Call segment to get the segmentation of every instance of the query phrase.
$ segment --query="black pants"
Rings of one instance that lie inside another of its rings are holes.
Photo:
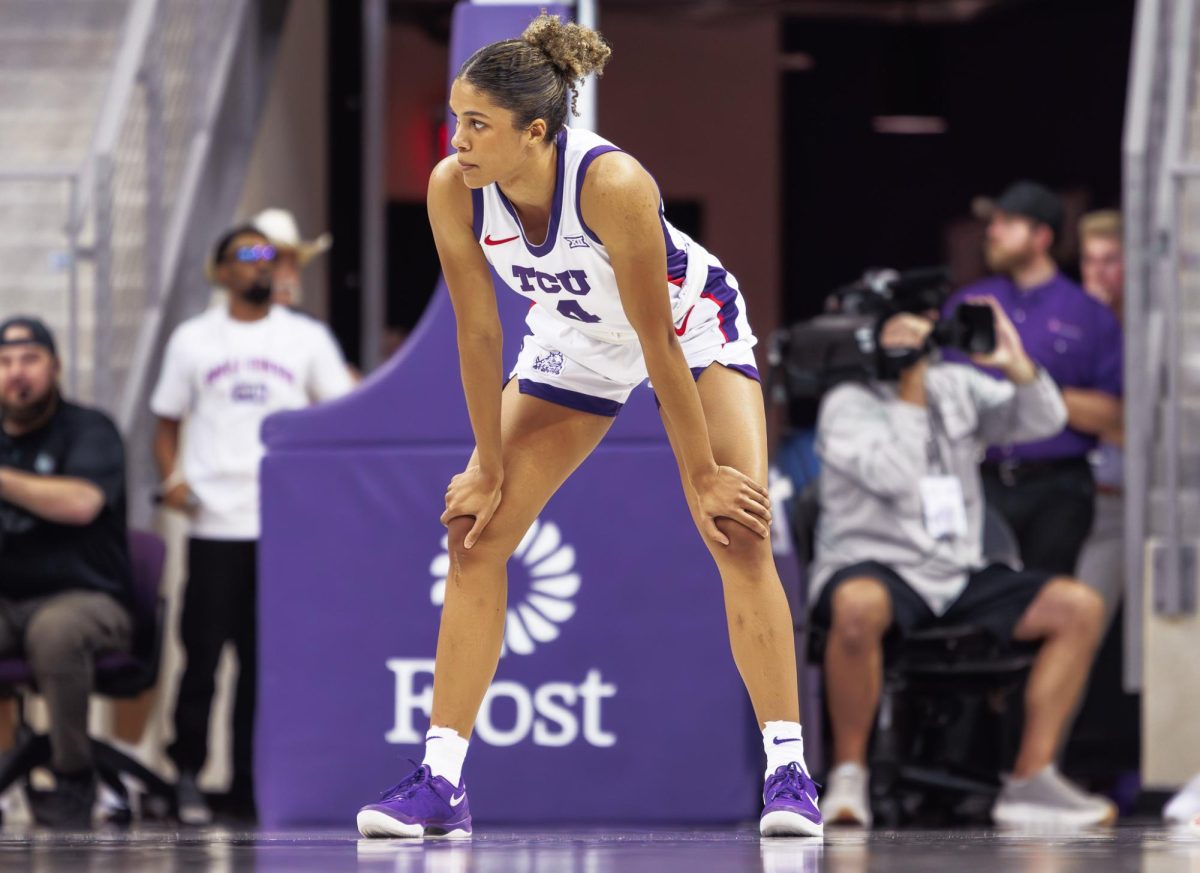
[[[181,616],[181,638],[187,661],[180,684],[174,718],[175,740],[168,752],[180,771],[199,772],[207,759],[209,723],[218,662],[226,641],[234,644],[239,664],[233,714],[232,793],[243,800],[253,800],[253,739],[257,689],[257,541],[224,541],[190,538],[188,548],[188,574]]]
[[[982,470],[986,500],[1001,513],[1016,535],[1025,567],[1061,575],[1074,575],[1081,550],[1092,526],[1095,512],[1095,482],[1086,457],[1005,467],[1001,465],[984,464]]]

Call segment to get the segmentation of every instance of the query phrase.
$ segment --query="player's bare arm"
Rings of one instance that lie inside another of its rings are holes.
[[[446,509],[441,518],[443,525],[456,517],[473,516],[476,520],[464,543],[469,548],[474,544],[500,503],[503,478],[500,432],[502,369],[502,330],[489,268],[474,237],[470,190],[465,186],[454,155],[441,161],[431,175],[428,193],[428,210],[434,238],[455,314],[461,374],[468,410],[476,445],[475,463],[452,480],[447,492]]]
[[[585,180],[581,196],[581,209],[586,222],[606,244],[616,278],[622,306],[640,341],[648,373],[665,412],[678,432],[680,459],[697,494],[704,519],[705,535],[725,545],[729,540],[716,526],[715,517],[730,517],[764,537],[769,534],[770,511],[766,488],[733,468],[718,466],[714,459],[699,395],[675,333],[669,299],[664,292],[667,264],[659,218],[659,192],[652,178],[630,155],[611,152],[595,160]]]

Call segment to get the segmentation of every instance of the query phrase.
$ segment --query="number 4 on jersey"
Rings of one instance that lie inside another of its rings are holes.
[[[601,321],[600,317],[592,314],[583,309],[577,301],[569,299],[558,301],[557,307],[557,311],[565,317],[586,323],[597,323]]]

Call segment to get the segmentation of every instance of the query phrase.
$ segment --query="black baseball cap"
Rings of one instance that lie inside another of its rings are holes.
[[[1056,239],[1060,236],[1064,217],[1064,210],[1060,198],[1048,188],[1041,184],[1030,180],[1020,180],[1009,186],[1004,192],[994,199],[981,198],[976,202],[974,211],[978,217],[988,219],[996,210],[1021,216],[1050,227]]]
[[[51,355],[57,357],[56,344],[51,332],[45,323],[35,317],[27,316],[15,316],[4,321],[0,326],[0,347],[30,344],[42,346],[49,351]]]

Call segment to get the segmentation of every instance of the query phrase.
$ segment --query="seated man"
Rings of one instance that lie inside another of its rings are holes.
[[[36,318],[13,318],[0,325],[0,655],[21,655],[29,662],[47,707],[56,790],[33,810],[41,824],[88,826],[96,790],[87,721],[95,654],[130,649],[133,620],[127,606],[132,591],[126,529],[124,453],[120,435],[106,415],[65,401],[58,390],[59,363],[50,331]]]
[[[1030,360],[1010,320],[992,298],[984,298],[996,317],[996,348],[974,361],[1004,373],[1002,382],[963,364],[930,363],[924,352],[933,322],[912,314],[893,315],[881,329],[879,346],[900,354],[898,381],[840,385],[825,397],[818,423],[818,451],[823,463],[820,490],[821,509],[810,595],[813,625],[829,629],[823,669],[833,736],[834,764],[821,805],[825,821],[869,825],[867,748],[881,689],[884,639],[941,624],[983,626],[1001,642],[1042,641],[1025,693],[1025,723],[1017,760],[991,813],[996,823],[1082,825],[1112,822],[1116,809],[1106,799],[1085,794],[1059,776],[1053,760],[1085,683],[1102,626],[1103,604],[1097,593],[1073,578],[982,563],[982,491],[978,462],[986,445],[1042,438],[1063,429],[1067,415],[1057,385]]]

